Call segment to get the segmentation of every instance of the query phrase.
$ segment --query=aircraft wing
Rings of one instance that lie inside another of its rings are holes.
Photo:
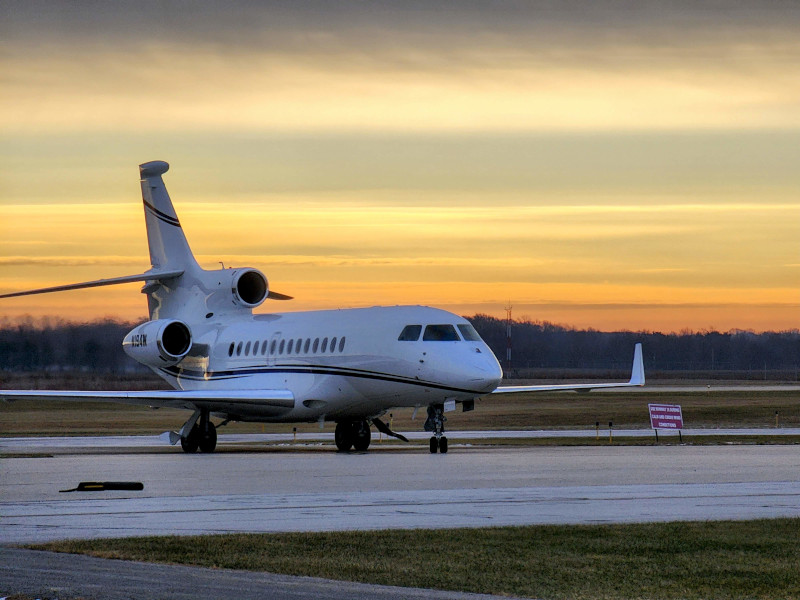
[[[294,407],[294,397],[291,391],[283,389],[273,390],[194,391],[86,391],[0,390],[0,400],[8,401],[27,400],[93,401],[102,402],[109,402],[156,407],[177,408],[195,410],[200,407],[209,409],[213,412],[235,413],[255,410],[273,409],[277,412],[287,411]]]
[[[605,382],[601,383],[564,384],[550,385],[518,386],[502,386],[495,389],[491,394],[499,394],[548,391],[590,391],[594,389],[642,386],[645,384],[645,376],[643,362],[641,343],[637,343],[635,347],[631,377],[628,382],[610,383]]]
[[[166,271],[152,270],[144,273],[79,283],[37,289],[0,295],[0,298],[7,298],[63,291],[100,287],[142,281],[161,281],[174,278],[183,274],[184,270],[174,270]]]

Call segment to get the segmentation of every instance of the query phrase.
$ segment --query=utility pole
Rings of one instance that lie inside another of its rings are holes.
[[[512,367],[512,307],[509,299],[509,302],[505,309],[507,314],[507,329],[506,366],[507,373],[510,374]]]

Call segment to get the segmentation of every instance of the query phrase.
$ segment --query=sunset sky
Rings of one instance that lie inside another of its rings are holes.
[[[273,289],[296,297],[290,302],[267,302],[258,312],[396,304],[428,304],[466,315],[479,312],[502,317],[510,300],[516,317],[605,330],[794,329],[800,327],[800,9],[796,2],[599,2],[354,1],[338,2],[2,2],[0,17],[0,293],[142,272],[149,267],[137,166],[155,158],[172,164],[165,180],[190,243],[203,267],[252,266],[265,272]],[[79,320],[146,317],[140,283],[0,301],[0,318],[49,315]]]

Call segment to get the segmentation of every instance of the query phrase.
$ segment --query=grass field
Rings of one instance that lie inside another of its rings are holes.
[[[487,397],[476,402],[474,411],[467,413],[456,412],[448,413],[447,431],[507,429],[593,429],[597,421],[604,430],[611,421],[616,429],[649,429],[648,403],[668,403],[682,405],[685,426],[691,428],[747,427],[774,428],[776,411],[780,427],[800,427],[800,393],[793,391],[764,392],[743,390],[734,392],[711,391],[703,393],[650,393],[638,392],[581,394],[571,393],[540,393]],[[0,435],[11,436],[37,435],[156,434],[180,427],[189,414],[185,410],[159,409],[104,403],[20,401],[0,404]],[[0,382],[1,387],[75,389],[147,389],[158,385],[155,379],[91,379],[87,382],[40,378],[21,381],[7,379]],[[224,431],[228,433],[289,432],[296,426],[299,432],[320,430],[317,424],[264,424],[232,423]],[[412,409],[392,410],[392,427],[398,431],[420,431],[424,420],[424,414],[412,421]],[[332,423],[325,427],[332,430]]]
[[[465,591],[549,599],[721,599],[744,598],[775,599],[800,598],[800,518],[756,521],[586,526],[541,526],[510,528],[278,534],[123,539],[54,543],[35,547],[48,550],[85,553],[101,557],[284,573],[391,585]]]
[[[402,586],[445,589],[552,599],[800,598],[800,518],[762,521],[591,526],[542,526],[514,528],[249,535],[98,540],[49,544],[37,548],[116,558],[274,572]],[[685,425],[692,428],[755,427],[767,431],[775,425],[776,411],[781,426],[800,427],[800,394],[793,391],[764,392],[743,390],[734,392],[674,393],[531,394],[480,400],[472,413],[448,413],[450,438],[456,440],[458,430],[493,429],[593,429],[596,421],[605,429],[612,420],[616,429],[649,427],[647,403],[682,404]],[[27,402],[0,403],[0,435],[155,434],[181,426],[188,413],[169,409],[154,410],[111,403]],[[159,386],[157,380],[70,382],[68,386],[54,378],[0,382],[5,388],[146,389]],[[609,442],[605,431],[599,439],[505,440],[505,444],[583,445]],[[225,432],[291,432],[294,425],[271,424],[231,424]],[[420,431],[423,419],[411,420],[411,410],[393,410],[393,428],[399,431]],[[742,443],[799,443],[798,438],[753,436],[724,440]],[[653,444],[653,439],[614,437],[615,444]],[[691,443],[720,443],[720,439],[696,436]],[[298,425],[298,431],[318,431],[317,424]]]

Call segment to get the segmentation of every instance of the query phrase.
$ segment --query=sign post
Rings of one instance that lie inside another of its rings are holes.
[[[683,427],[682,409],[680,405],[654,404],[648,404],[650,416],[651,428],[655,431],[657,443],[658,441],[658,430],[677,430],[682,441],[681,431]]]

